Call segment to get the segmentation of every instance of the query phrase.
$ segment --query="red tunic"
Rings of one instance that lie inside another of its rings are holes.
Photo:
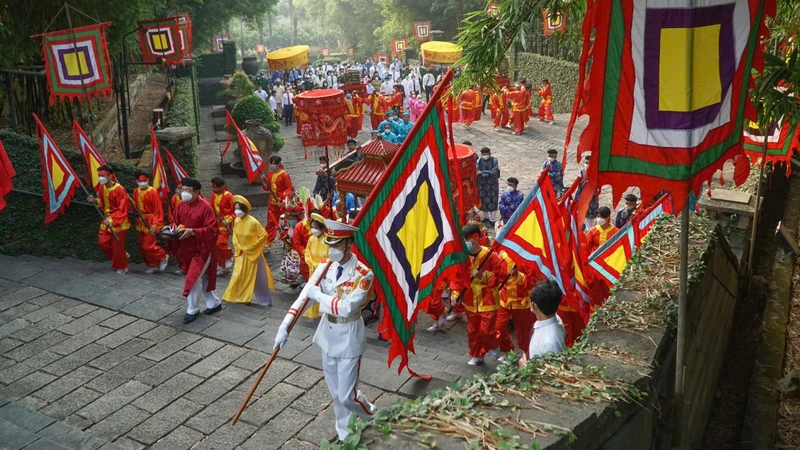
[[[587,246],[590,255],[607,241],[610,237],[614,235],[618,229],[612,225],[608,228],[604,229],[598,225],[596,225],[586,233],[586,238]]]
[[[162,203],[157,190],[152,187],[148,186],[145,192],[138,188],[134,190],[133,197],[134,203],[144,216],[151,228],[159,229],[163,227],[164,223],[164,215]],[[137,232],[149,232],[149,230],[138,217],[135,224]]]
[[[205,274],[208,278],[207,292],[215,290],[216,278],[214,251],[218,232],[218,224],[211,205],[205,199],[199,198],[192,202],[181,202],[176,208],[174,215],[174,223],[185,228],[193,228],[195,235],[179,241],[182,259],[187,260],[188,266],[183,295],[187,296],[193,284]]]
[[[124,231],[130,229],[130,223],[128,217],[129,204],[128,201],[128,195],[125,189],[119,183],[114,183],[112,187],[108,188],[104,185],[100,185],[97,190],[97,199],[100,210],[104,212],[105,217],[109,219],[115,232]],[[105,224],[101,224],[100,229],[105,231],[107,228]]]
[[[398,108],[398,114],[403,114],[403,94],[399,92],[395,92],[397,93],[392,94],[386,102],[387,109],[390,109],[396,107]]]
[[[263,189],[271,193],[270,199],[269,201],[271,206],[274,205],[279,206],[287,196],[291,196],[293,189],[292,181],[289,175],[281,167],[276,170],[270,170],[267,175],[265,180],[262,184]]]

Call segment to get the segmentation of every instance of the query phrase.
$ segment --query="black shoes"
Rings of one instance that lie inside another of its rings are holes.
[[[184,324],[188,324],[192,322],[197,318],[198,314],[189,314],[187,313],[184,318],[183,321]]]
[[[213,308],[207,309],[204,312],[205,315],[210,315],[222,310],[222,304],[220,304]]]

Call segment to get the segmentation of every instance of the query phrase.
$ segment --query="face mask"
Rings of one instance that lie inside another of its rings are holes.
[[[605,225],[606,223],[606,219],[597,217],[599,218],[596,218],[596,223],[601,226]]]
[[[342,261],[344,256],[344,251],[338,249],[330,248],[329,251],[328,256],[330,260],[337,263]]]
[[[548,157],[548,161],[552,163],[556,161],[556,158],[552,157]]]
[[[320,167],[321,170],[325,170],[327,166],[325,164],[321,164]]]
[[[148,186],[148,182],[138,182],[138,186],[142,189],[146,189]]]
[[[473,243],[471,241],[467,241],[466,244],[466,248],[468,252],[472,250],[473,246]]]
[[[104,176],[100,176],[98,177],[99,183],[104,185],[108,182],[109,178]]]
[[[181,200],[185,202],[192,200],[192,194],[184,191],[185,192],[181,192]]]
[[[486,155],[482,156],[482,159],[488,161],[490,159],[490,155]]]
[[[628,205],[626,205],[626,209],[629,211],[631,211],[635,209],[635,204],[634,206]]]
[[[312,227],[311,232],[314,236],[318,237],[322,235],[322,231],[318,229]]]
[[[589,164],[584,164],[584,167],[587,171],[589,168]]]
[[[506,190],[506,192],[511,193],[513,193],[515,190],[516,189],[512,186],[508,186]]]
[[[244,211],[243,211],[239,209],[235,209],[235,211],[234,212],[237,217],[240,218],[244,217],[245,215]]]
[[[297,220],[289,220],[288,222],[291,227],[293,227],[297,224]]]

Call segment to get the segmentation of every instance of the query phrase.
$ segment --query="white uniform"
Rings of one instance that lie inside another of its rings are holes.
[[[323,260],[313,274],[284,319],[282,326],[288,327],[294,316],[304,312],[298,310],[306,297],[318,302],[320,306],[319,310],[323,315],[312,341],[321,348],[324,376],[333,400],[337,434],[340,440],[344,440],[350,432],[347,427],[351,414],[355,413],[361,417],[371,417],[376,409],[357,388],[359,377],[361,355],[365,352],[366,344],[364,332],[365,326],[360,314],[367,302],[374,275],[369,269],[358,261],[352,253],[350,259],[344,264],[332,262],[326,273],[327,260]],[[319,278],[323,277],[317,290],[314,286]],[[341,276],[337,277],[341,267]]]

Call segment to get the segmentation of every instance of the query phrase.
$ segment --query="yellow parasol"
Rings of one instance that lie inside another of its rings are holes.
[[[448,66],[453,64],[461,58],[462,54],[462,47],[453,43],[441,41],[429,41],[421,45],[421,50],[423,62],[426,66],[435,65],[439,65]]]
[[[309,46],[305,45],[299,45],[280,49],[269,53],[267,56],[268,63],[271,70],[286,70],[301,66],[306,66],[309,62]]]

